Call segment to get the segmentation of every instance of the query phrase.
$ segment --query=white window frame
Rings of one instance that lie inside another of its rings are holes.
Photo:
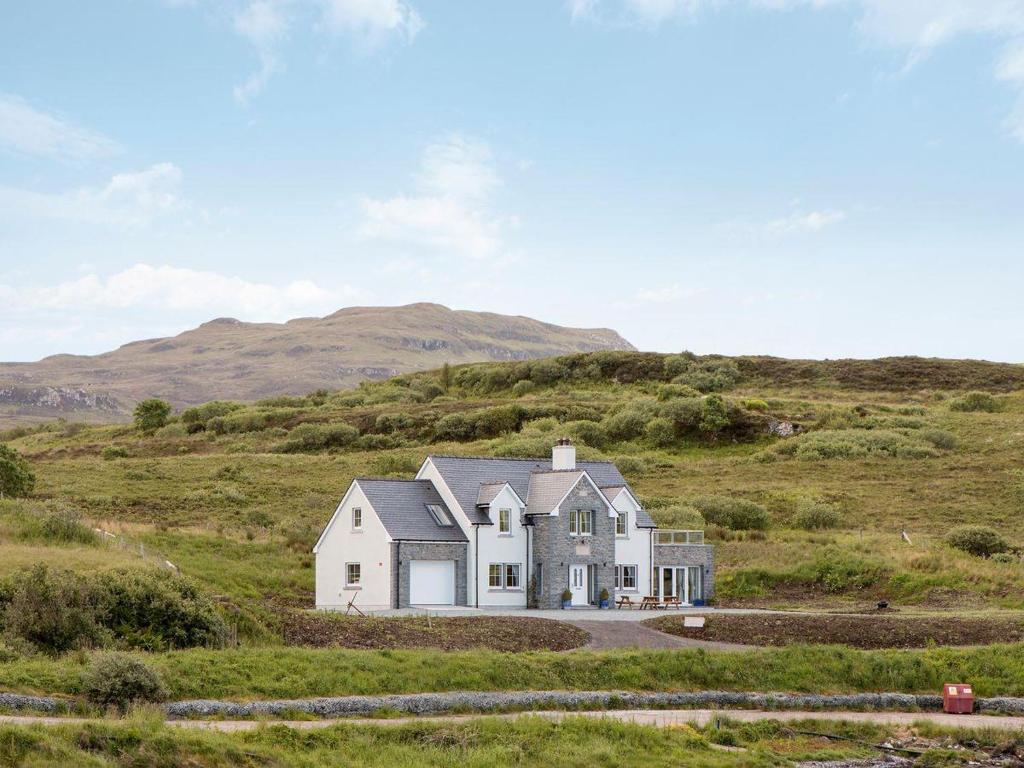
[[[569,530],[571,536],[588,536],[592,535],[593,527],[593,510],[587,509],[575,509],[570,511]],[[584,521],[587,524],[583,525]]]
[[[353,507],[351,511],[352,519],[352,531],[361,531],[363,527],[362,511],[361,507]]]
[[[361,562],[346,562],[345,565],[346,587],[349,588],[361,588]],[[352,571],[350,570],[354,567],[356,569],[355,580],[352,580]]]
[[[490,591],[522,591],[522,563],[490,563],[488,570],[488,587]],[[495,574],[495,569],[497,569],[498,581],[498,585],[493,584],[493,577]],[[513,575],[514,573],[514,578],[508,578]]]
[[[615,534],[619,537],[624,537],[628,536],[628,511],[617,511]],[[620,532],[620,523],[622,529]]]
[[[638,566],[634,564],[617,564],[615,567],[615,589],[621,591],[635,592],[638,591]],[[626,569],[631,569],[633,586],[624,586]]]
[[[501,508],[498,513],[498,519],[499,535],[511,535],[511,528],[512,510],[508,508]]]

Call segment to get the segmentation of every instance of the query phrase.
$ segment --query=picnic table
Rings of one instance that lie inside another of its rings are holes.
[[[648,609],[651,610],[656,610],[661,607],[658,598],[655,596],[646,596],[641,599],[640,610]]]
[[[632,609],[635,604],[629,595],[623,595],[618,597],[616,604],[619,609],[626,607]]]
[[[667,596],[664,598],[663,607],[666,609],[670,607],[674,607],[678,610],[681,610],[681,602],[678,596]]]

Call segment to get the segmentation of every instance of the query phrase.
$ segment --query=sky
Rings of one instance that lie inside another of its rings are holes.
[[[640,349],[821,358],[915,355],[1024,361],[1024,0],[448,0],[33,0],[0,9],[0,360],[33,360],[59,352],[95,354],[135,339],[172,335],[218,316],[268,322],[330,313],[344,306],[439,302],[454,308],[520,314],[563,325],[615,328]]]

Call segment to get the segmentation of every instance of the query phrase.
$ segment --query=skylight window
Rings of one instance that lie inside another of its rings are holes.
[[[453,522],[447,511],[439,505],[433,504],[427,504],[426,507],[439,526],[445,527],[449,527],[453,526]]]

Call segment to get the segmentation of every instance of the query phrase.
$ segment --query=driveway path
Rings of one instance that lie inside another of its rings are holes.
[[[681,637],[665,633],[634,621],[593,620],[587,619],[566,619],[565,622],[581,628],[590,634],[591,640],[584,648],[591,650],[604,650],[622,648],[654,648],[658,649],[671,648],[697,647],[709,650],[726,651],[751,650],[750,646],[722,642],[706,641]]]
[[[949,728],[991,728],[1010,731],[1024,731],[1024,716],[953,715],[920,712],[804,711],[708,710],[682,710],[540,711],[498,715],[478,714],[380,719],[358,718],[286,721],[228,720],[167,720],[166,725],[174,727],[227,732],[248,731],[271,725],[281,725],[300,730],[320,729],[341,724],[388,727],[413,723],[458,723],[486,717],[508,719],[526,716],[535,716],[558,721],[575,717],[601,718],[658,727],[672,727],[686,724],[705,725],[718,717],[744,722],[805,720],[858,722],[885,725],[910,725],[921,722]],[[79,725],[91,722],[114,722],[118,721],[77,718],[15,716],[0,716],[0,725]]]

